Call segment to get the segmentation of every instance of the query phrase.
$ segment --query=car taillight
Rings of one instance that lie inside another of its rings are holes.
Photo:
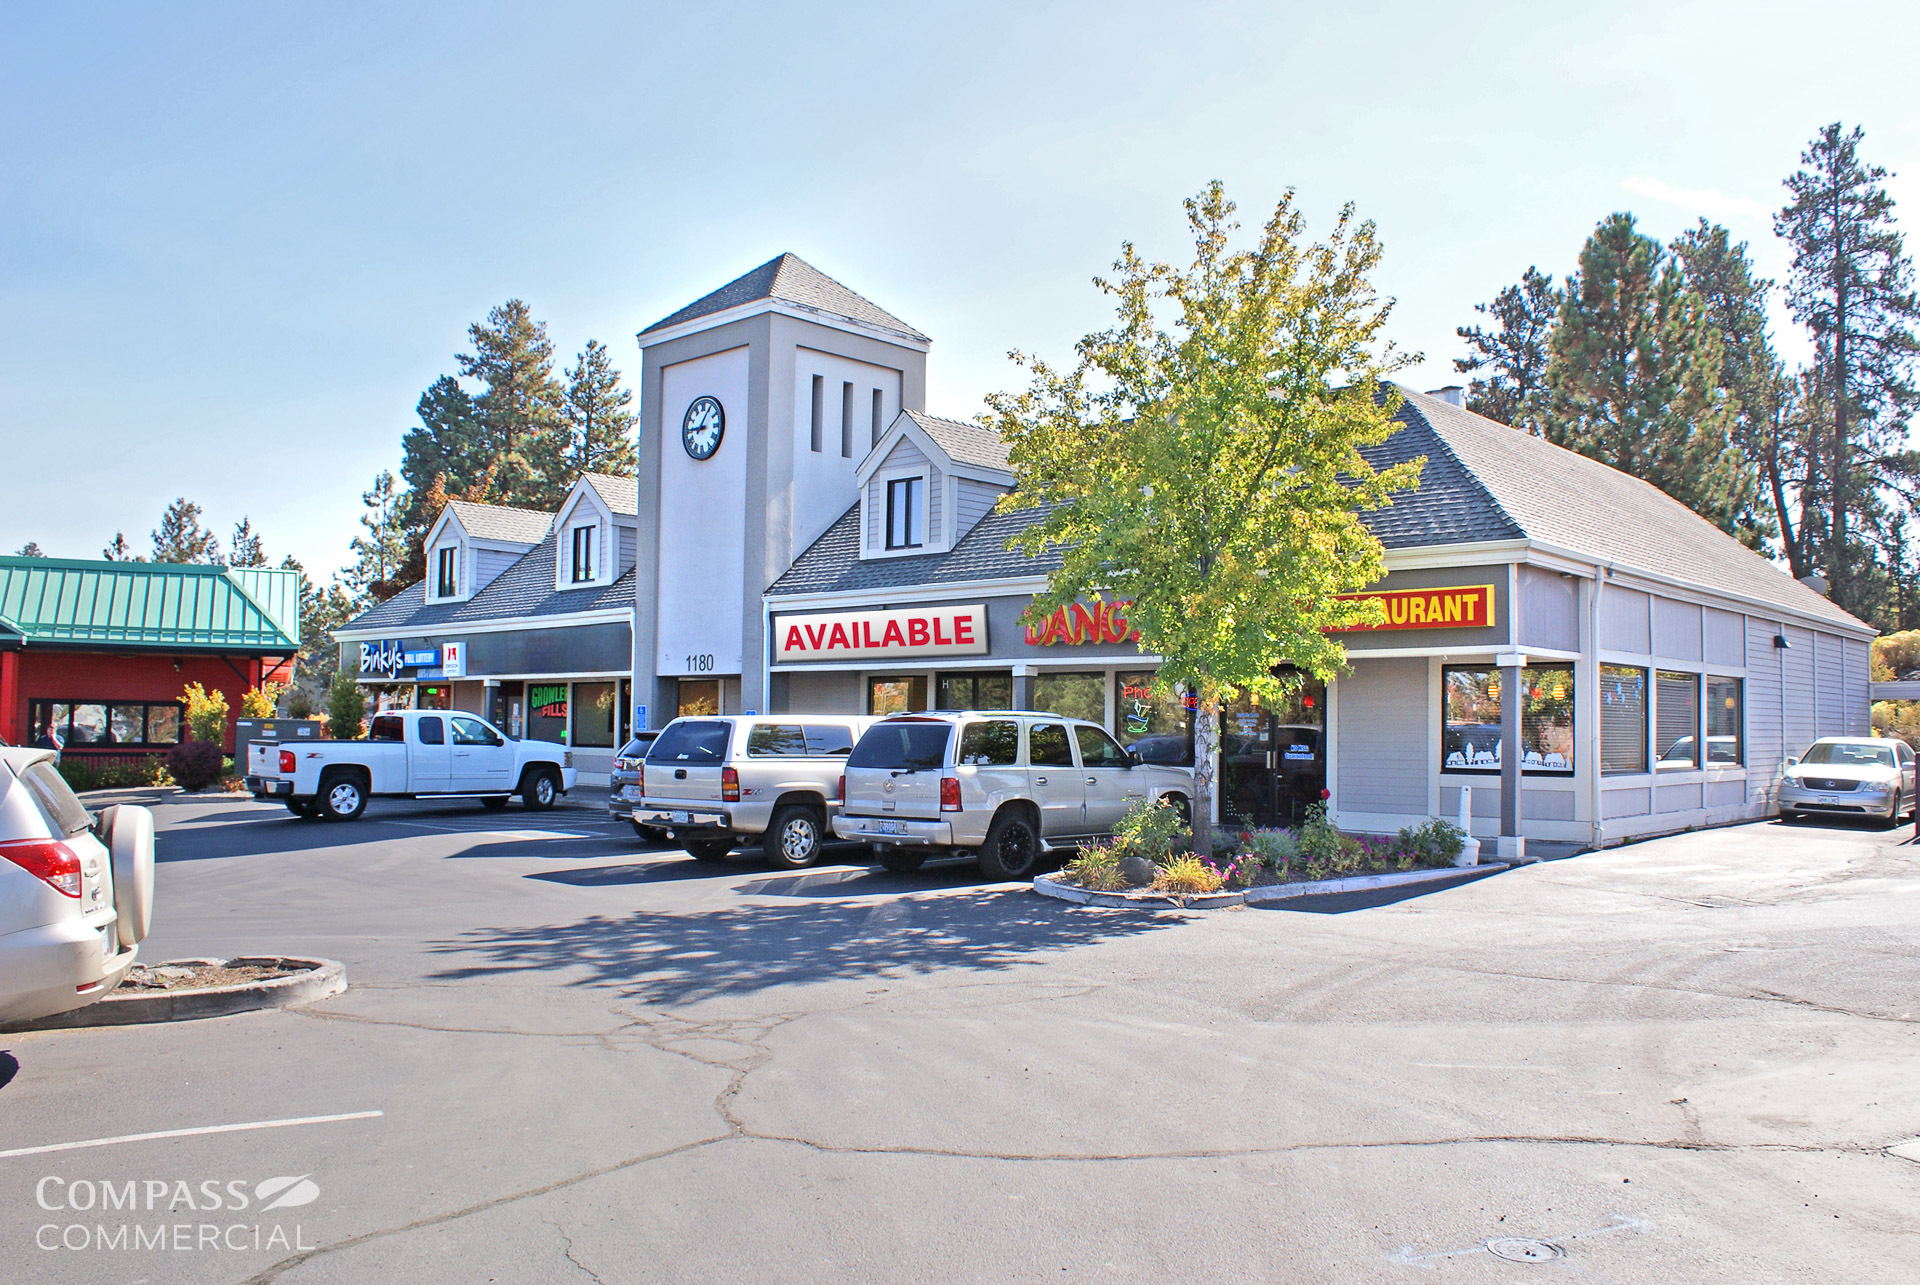
[[[740,788],[737,770],[731,767],[724,767],[721,774],[722,796],[723,801],[736,802],[740,801]]]
[[[292,775],[296,770],[296,756],[292,750],[280,750],[278,757],[278,769],[281,774]]]
[[[635,784],[635,788],[640,794],[644,795],[644,762],[637,762],[634,769],[636,774]]]
[[[846,803],[846,778],[844,774],[840,774],[838,778],[836,800],[842,804]]]
[[[77,899],[81,892],[81,867],[77,855],[62,842],[47,839],[0,842],[0,855],[65,895]]]
[[[940,784],[940,810],[957,812],[962,810],[960,783],[956,777],[942,777]]]

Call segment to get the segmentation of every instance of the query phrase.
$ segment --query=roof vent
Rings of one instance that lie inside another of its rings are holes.
[[[1828,581],[1824,577],[1817,575],[1811,575],[1799,578],[1798,582],[1802,584],[1823,597],[1829,596],[1830,589]]]
[[[1461,408],[1465,408],[1465,389],[1458,385],[1450,385],[1429,391],[1428,395],[1442,401]]]

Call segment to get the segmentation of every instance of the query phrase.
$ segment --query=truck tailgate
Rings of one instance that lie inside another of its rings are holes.
[[[256,741],[248,743],[244,776],[275,777],[279,775],[278,767],[280,747],[277,742]]]
[[[718,720],[682,719],[667,726],[649,752],[644,765],[644,797],[649,804],[697,803],[722,803],[722,771],[728,755],[732,724]]]

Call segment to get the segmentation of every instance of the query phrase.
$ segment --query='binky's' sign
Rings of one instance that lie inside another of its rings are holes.
[[[776,616],[773,629],[776,663],[903,658],[985,654],[988,649],[986,606],[978,604],[859,612],[840,612]]]

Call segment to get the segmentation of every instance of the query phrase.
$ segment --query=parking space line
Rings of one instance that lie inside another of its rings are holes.
[[[0,1151],[0,1159],[114,1145],[123,1143],[286,1127],[364,1119],[384,1116],[382,1109],[359,1112],[187,1128],[28,1147]]]

